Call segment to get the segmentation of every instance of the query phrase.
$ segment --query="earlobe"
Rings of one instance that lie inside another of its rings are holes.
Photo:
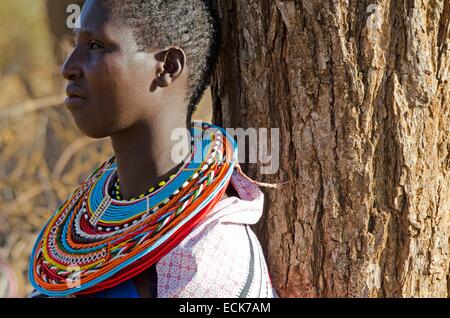
[[[160,74],[158,74],[158,86],[162,87],[166,87],[170,84],[172,83],[172,78],[170,73],[164,72],[166,73]]]

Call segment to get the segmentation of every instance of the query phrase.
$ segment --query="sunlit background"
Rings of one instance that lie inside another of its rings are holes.
[[[75,0],[16,0],[3,2],[0,8],[0,297],[26,297],[32,289],[28,281],[28,259],[38,232],[52,213],[93,169],[113,153],[108,140],[92,140],[82,135],[77,129],[69,113],[63,105],[65,84],[59,72],[60,67],[71,48],[69,37],[71,30],[66,27],[66,21],[69,15],[65,10],[69,4],[83,2]],[[194,117],[209,122],[211,118],[211,97],[208,89]]]

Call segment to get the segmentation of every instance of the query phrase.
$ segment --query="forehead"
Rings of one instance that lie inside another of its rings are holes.
[[[104,26],[108,24],[112,20],[112,16],[111,11],[105,3],[105,2],[97,0],[87,0],[83,6],[81,13],[79,18],[80,20],[78,24],[83,28],[92,28],[96,27],[96,28]]]
[[[84,33],[101,34],[112,37],[122,37],[130,34],[130,30],[125,25],[114,18],[111,8],[107,5],[107,1],[99,0],[87,0],[85,3],[81,12],[77,26],[74,30],[75,33],[83,32]]]

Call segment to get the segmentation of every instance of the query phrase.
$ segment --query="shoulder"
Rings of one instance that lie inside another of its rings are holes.
[[[158,297],[164,297],[211,298],[218,297],[225,297],[229,298],[240,297],[270,297],[271,284],[264,256],[258,240],[248,225],[236,224],[218,224],[206,228],[195,236],[185,240],[157,263],[158,281]]]
[[[239,197],[229,197],[219,202],[210,214],[177,246],[157,263],[158,279],[158,297],[164,297],[258,297],[272,297],[272,289],[265,259],[259,242],[249,225],[257,223],[262,213],[263,205],[263,197],[261,192],[255,192],[256,196],[243,198]]]

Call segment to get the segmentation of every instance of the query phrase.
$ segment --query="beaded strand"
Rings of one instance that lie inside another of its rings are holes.
[[[176,174],[172,174],[169,178],[170,179],[160,181],[156,186],[154,186],[150,187],[148,191],[144,193],[125,201],[133,201],[144,197],[161,188],[162,187],[176,176]],[[118,176],[111,190],[110,194],[112,198],[116,200],[121,201],[123,196],[120,193],[120,187],[119,178]]]
[[[73,294],[92,293],[114,286],[134,276],[141,271],[151,266],[180,242],[201,222],[220,200],[226,189],[237,160],[237,145],[232,137],[222,128],[207,123],[193,128],[193,133],[202,133],[196,135],[194,149],[175,175],[171,175],[168,180],[161,180],[155,186],[150,188],[147,195],[139,195],[140,199],[116,201],[114,197],[121,199],[116,160],[114,156],[105,162],[90,175],[52,216],[40,233],[33,248],[29,266],[29,279],[35,289],[50,296],[64,296]],[[73,284],[73,276],[78,278],[77,285]]]

